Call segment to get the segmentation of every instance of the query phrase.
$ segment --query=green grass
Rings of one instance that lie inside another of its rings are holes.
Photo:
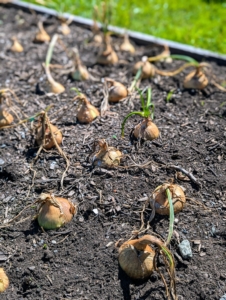
[[[156,36],[206,49],[217,52],[226,54],[226,0],[179,0],[147,0],[143,1],[139,0],[109,0],[105,2],[111,1],[113,8],[113,13],[111,23],[113,25],[127,28]],[[41,1],[46,1],[48,7],[54,8],[60,11],[69,12],[78,15],[90,18],[92,17],[92,5],[98,5],[104,1],[96,0],[91,1],[83,0],[38,0]],[[36,1],[27,1],[31,3]]]

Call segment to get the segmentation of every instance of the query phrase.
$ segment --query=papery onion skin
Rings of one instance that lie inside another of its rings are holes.
[[[45,139],[43,147],[47,150],[51,149],[51,148],[55,147],[55,144],[51,135],[50,129],[49,129],[47,125],[46,126],[45,135]],[[58,145],[60,145],[62,142],[62,134],[60,130],[55,126],[51,124],[50,125],[51,129],[53,133],[55,139]],[[38,129],[37,127],[36,140],[36,141],[39,146],[42,144],[42,138],[43,140],[42,133],[42,125],[39,125]]]
[[[0,293],[4,292],[7,289],[9,285],[9,281],[8,277],[5,272],[3,268],[0,268]]]
[[[80,123],[82,123],[86,124],[90,123],[100,115],[100,114],[96,107],[91,104],[83,94],[81,94],[81,95],[74,98],[76,101],[76,99],[81,100],[81,105],[77,113],[77,118]]]
[[[61,84],[55,81],[53,82],[49,82],[50,85],[50,89],[52,93],[57,94],[63,93],[65,91],[65,87]]]
[[[154,268],[153,265],[153,260],[155,255],[155,251],[148,245],[137,245],[137,240],[131,240],[126,242],[120,247],[119,252],[119,264],[120,266],[127,275],[131,278],[136,280],[140,280],[148,278],[152,273]]]
[[[121,51],[130,52],[132,54],[136,53],[135,52],[135,49],[133,45],[131,43],[127,34],[125,34],[123,43],[120,45],[120,49]]]
[[[56,197],[54,197],[57,201],[61,207],[62,211],[62,215],[59,207],[54,206],[48,198],[41,203],[38,214],[38,221],[39,225],[45,229],[51,230],[52,229],[56,229],[71,221],[73,217],[76,213],[77,212],[77,208],[68,200],[64,198]]]
[[[9,49],[13,52],[17,52],[20,53],[24,51],[24,50],[22,46],[15,37],[14,39],[13,37],[13,44],[11,48]]]
[[[134,66],[133,70],[133,74],[136,75],[139,69],[142,67],[142,72],[141,77],[142,79],[146,79],[154,76],[155,74],[155,68],[151,63],[147,61],[143,62],[144,61],[141,61],[137,62]]]
[[[196,71],[193,71],[187,75],[183,83],[184,88],[189,89],[194,89],[203,90],[208,84],[208,80],[204,73],[203,72],[199,70],[194,70]]]
[[[0,127],[2,127],[10,125],[13,121],[14,119],[12,115],[6,111],[5,110],[1,110],[3,111],[0,111]]]
[[[110,80],[111,86],[109,90],[109,99],[108,97],[109,102],[113,102],[116,103],[125,98],[128,96],[128,91],[126,87],[122,84],[119,82],[112,80],[111,82]]]
[[[156,188],[153,194],[153,198],[155,203],[155,212],[161,215],[168,215],[170,214],[170,210],[168,198],[166,193],[166,189],[169,188],[171,195],[172,200],[175,214],[180,212],[183,208],[186,202],[186,198],[183,190],[180,186],[175,184],[166,183]]]
[[[159,131],[158,127],[154,124],[150,118],[145,118],[144,120],[134,127],[133,134],[136,139],[140,138],[144,140],[153,140],[159,137],[160,134]]]
[[[107,167],[109,168],[117,166],[120,164],[121,156],[122,158],[122,153],[117,149],[113,147],[108,147],[108,150],[102,149],[96,154],[95,155],[93,159],[93,164],[100,167]]]

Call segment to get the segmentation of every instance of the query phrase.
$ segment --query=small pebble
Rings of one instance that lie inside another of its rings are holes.
[[[0,165],[2,165],[6,162],[4,160],[0,158]]]
[[[35,266],[32,266],[27,268],[32,271],[33,270],[35,269]]]
[[[192,258],[192,252],[191,248],[190,243],[188,240],[184,240],[179,244],[179,248],[181,255],[184,259],[188,259]]]
[[[54,170],[56,166],[56,162],[54,161],[50,163],[50,169],[53,170]]]
[[[98,209],[93,209],[93,211],[97,216],[99,214]]]
[[[225,294],[219,299],[222,300],[226,300],[226,294]]]
[[[56,241],[54,240],[51,241],[52,244],[56,244]]]

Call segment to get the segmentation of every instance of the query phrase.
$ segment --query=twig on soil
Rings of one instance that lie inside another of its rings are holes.
[[[21,210],[15,217],[10,220],[5,224],[0,226],[0,229],[11,226],[13,224],[9,224],[11,223],[16,219],[28,208],[34,205],[39,201],[37,199],[36,201],[28,205]]]
[[[101,111],[101,116],[104,116],[109,109],[109,105],[108,101],[109,95],[107,83],[108,82],[104,79],[103,91],[104,97],[102,103],[101,101],[100,113]]]

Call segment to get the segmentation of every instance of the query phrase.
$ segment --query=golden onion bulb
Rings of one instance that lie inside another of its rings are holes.
[[[19,53],[24,51],[22,50],[24,50],[22,45],[21,45],[17,39],[18,38],[13,37],[12,40],[13,40],[13,44],[10,49],[12,52],[17,52]]]
[[[122,157],[122,154],[117,148],[113,147],[109,147],[104,139],[103,140],[99,140],[98,142],[100,150],[94,155],[93,159],[93,163],[95,166],[104,167],[111,167],[118,166]]]
[[[60,145],[62,142],[62,134],[60,130],[55,126],[51,124],[45,124],[44,141],[44,143],[43,148],[48,150],[54,147],[55,145],[51,132],[52,130],[52,132],[54,137],[58,145]],[[36,130],[36,141],[39,146],[42,144],[43,139],[42,124],[39,124]],[[51,131],[49,130],[51,129]]]
[[[0,127],[2,127],[10,125],[13,121],[14,119],[12,115],[6,111],[5,110],[1,110],[1,107],[0,110]]]
[[[134,66],[133,70],[133,74],[136,75],[136,74],[141,67],[142,67],[142,72],[141,77],[142,79],[146,79],[154,76],[155,74],[155,68],[153,64],[152,64],[148,61],[141,61],[137,62]]]
[[[144,120],[134,127],[133,134],[135,138],[140,138],[144,140],[153,140],[159,137],[159,131],[158,127],[154,124],[150,118],[145,118]]]
[[[4,292],[8,287],[9,285],[9,280],[3,268],[0,268],[0,293]]]
[[[38,212],[38,217],[37,217],[39,225],[45,229],[56,229],[71,221],[73,217],[76,213],[77,212],[77,208],[68,200],[64,198],[59,197],[55,197],[55,196],[51,194],[46,194],[44,193],[40,195],[40,206]]]
[[[84,94],[80,94],[73,99],[75,100],[79,100],[81,105],[80,106],[77,112],[77,117],[78,121],[82,123],[86,123],[86,124],[91,122],[99,116],[100,114],[96,107],[93,106],[88,100]]]
[[[181,211],[183,208],[185,204],[186,200],[185,195],[183,189],[178,185],[169,183],[165,183],[155,189],[153,195],[155,210],[158,214],[163,215],[169,215],[170,213],[170,208],[168,198],[166,193],[166,189],[168,188],[170,192],[175,214]]]
[[[183,84],[184,88],[189,89],[196,89],[201,90],[205,88],[208,84],[208,80],[204,73],[199,69],[201,68],[197,68],[197,70],[193,71],[187,75],[185,79],[184,80]]]
[[[122,84],[119,82],[109,79],[107,79],[107,82],[109,82],[111,86],[110,87],[108,91],[109,93],[109,99],[108,97],[109,102],[118,102],[128,96],[128,91],[126,87]]]

